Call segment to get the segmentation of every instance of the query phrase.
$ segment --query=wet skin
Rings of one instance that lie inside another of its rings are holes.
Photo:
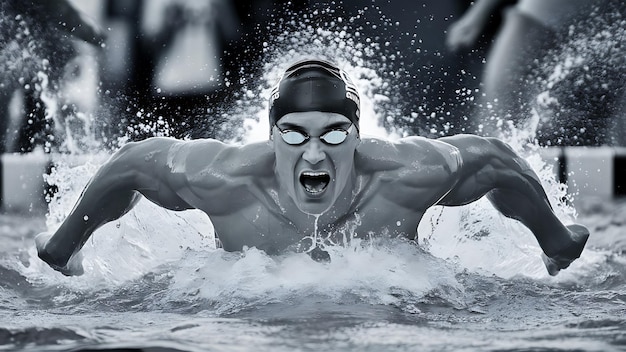
[[[395,142],[371,138],[361,139],[347,118],[336,113],[302,112],[285,115],[279,120],[268,141],[240,146],[229,145],[213,140],[180,141],[166,138],[156,138],[126,145],[101,167],[84,191],[76,206],[55,234],[41,234],[37,240],[39,256],[55,268],[67,274],[79,274],[72,257],[98,227],[123,215],[143,196],[155,203],[171,210],[200,209],[209,216],[225,250],[238,251],[245,247],[257,247],[272,255],[288,250],[306,250],[312,248],[310,238],[317,226],[319,236],[339,244],[353,236],[364,237],[380,235],[415,237],[418,225],[425,211],[432,205],[463,205],[487,195],[497,209],[507,216],[519,220],[532,230],[547,257],[565,258],[563,268],[579,255],[583,245],[572,239],[570,232],[555,216],[536,175],[525,161],[499,140],[462,135],[435,140],[412,136]],[[280,137],[280,130],[298,130],[311,137],[303,145],[289,145]],[[333,129],[349,130],[346,140],[338,145],[327,145],[318,137]]]

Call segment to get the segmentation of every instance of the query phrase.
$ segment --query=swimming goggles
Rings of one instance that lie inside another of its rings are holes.
[[[340,129],[334,129],[326,132],[318,137],[322,142],[328,145],[338,145],[344,142],[354,125],[355,124],[351,124],[348,130]],[[301,145],[307,142],[311,137],[307,134],[303,132],[295,130],[282,130],[276,126],[280,133],[281,137],[285,143],[296,146]]]

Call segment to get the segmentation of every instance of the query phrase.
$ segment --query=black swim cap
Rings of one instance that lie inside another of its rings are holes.
[[[278,84],[271,92],[269,104],[269,115],[270,129],[274,126],[278,120],[287,114],[294,112],[316,111],[337,113],[346,116],[355,126],[359,131],[360,99],[356,87],[345,72],[330,62],[319,60],[304,60],[296,63],[286,70]]]

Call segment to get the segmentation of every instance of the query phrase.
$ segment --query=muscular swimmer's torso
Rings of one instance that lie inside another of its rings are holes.
[[[363,140],[359,146],[356,158],[356,179],[353,185],[352,198],[345,208],[333,207],[318,217],[300,212],[292,199],[279,196],[280,188],[272,171],[271,150],[264,152],[260,146],[254,149],[259,155],[249,159],[255,161],[248,171],[238,168],[234,171],[222,166],[218,167],[219,171],[201,172],[189,181],[191,185],[187,199],[188,203],[208,213],[224,249],[230,251],[242,250],[245,246],[258,248],[270,254],[279,253],[287,249],[306,250],[312,246],[311,238],[326,239],[328,243],[341,244],[353,237],[366,238],[373,236],[405,236],[413,239],[416,235],[417,227],[426,209],[434,204],[449,191],[455,181],[450,169],[459,162],[454,147],[447,144],[419,139],[394,144],[377,140]],[[234,165],[242,161],[235,157]],[[234,159],[231,155],[224,160]]]

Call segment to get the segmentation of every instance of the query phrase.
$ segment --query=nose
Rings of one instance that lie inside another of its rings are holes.
[[[303,155],[303,159],[312,164],[316,164],[325,159],[326,155],[322,149],[321,142],[316,139],[312,139],[306,144],[306,148]]]

